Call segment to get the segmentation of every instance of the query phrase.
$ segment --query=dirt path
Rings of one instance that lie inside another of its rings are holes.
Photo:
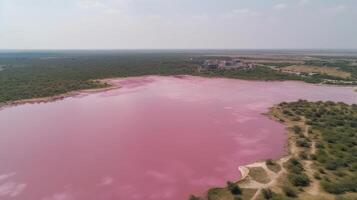
[[[303,118],[299,121],[293,121],[286,117],[278,110],[271,110],[271,117],[276,120],[283,121],[287,128],[288,140],[288,148],[289,152],[288,156],[283,157],[278,160],[276,160],[276,164],[280,166],[281,170],[277,172],[275,172],[269,169],[265,162],[258,162],[244,167],[245,178],[237,184],[242,188],[253,189],[257,190],[251,199],[252,200],[256,200],[261,197],[262,189],[274,188],[283,182],[283,177],[289,172],[284,168],[284,164],[294,157],[299,159],[304,168],[306,174],[309,178],[311,182],[309,186],[304,188],[304,191],[300,192],[304,199],[306,196],[310,199],[319,199],[329,197],[325,199],[331,199],[326,193],[321,190],[320,186],[319,181],[314,178],[314,175],[316,171],[313,160],[306,160],[300,159],[300,153],[304,151],[308,153],[309,155],[316,154],[317,150],[316,146],[316,142],[309,131],[310,131],[311,127],[306,124],[306,120],[307,119]],[[296,142],[299,136],[293,132],[292,128],[297,125],[303,129],[302,134],[311,141],[311,145],[309,148],[297,146]],[[256,174],[252,176],[250,174],[249,168],[255,168],[257,167],[263,169],[268,177],[270,181],[268,183],[264,183],[256,181],[257,179]]]
[[[252,200],[256,200],[261,192],[261,190],[265,188],[269,188],[276,185],[278,181],[278,180],[283,174],[287,173],[286,169],[283,166],[284,163],[288,161],[291,157],[292,156],[287,156],[280,159],[276,162],[281,168],[281,170],[277,173],[274,172],[270,170],[267,166],[265,162],[260,162],[256,163],[246,166],[249,170],[250,167],[260,167],[265,170],[270,180],[270,182],[266,183],[261,183],[254,180],[248,175],[246,178],[246,180],[242,181],[243,182],[239,184],[241,188],[257,189],[256,193],[255,193],[251,199]]]
[[[265,162],[261,162],[252,164],[247,166],[247,168],[252,167],[260,167],[265,170],[271,181],[265,184],[254,181],[248,174],[247,179],[243,184],[239,184],[242,188],[246,188],[257,189],[256,193],[252,196],[251,200],[256,200],[261,193],[262,189],[269,188],[273,187],[278,184],[279,178],[284,174],[288,174],[287,170],[283,167],[286,162],[292,157],[298,157],[300,152],[304,149],[296,145],[296,135],[290,131],[288,132],[289,138],[288,142],[289,152],[289,156],[283,157],[275,162],[280,165],[281,169],[278,173],[273,172],[266,166]],[[309,160],[304,160],[306,161],[302,161],[306,174],[308,175],[311,181],[310,186],[305,190],[309,195],[316,196],[320,194],[320,187],[318,181],[314,179],[314,174],[315,170],[313,168],[313,161]],[[311,139],[309,132],[310,127],[306,125],[305,117],[299,122],[294,122],[287,119],[285,124],[290,128],[297,125],[303,128],[303,135],[311,140],[312,140],[311,145],[309,149],[309,154],[316,154],[316,142]]]
[[[320,189],[318,181],[314,178],[314,175],[315,171],[312,166],[313,165],[313,161],[309,160],[305,160],[303,163],[306,173],[310,179],[311,180],[310,185],[306,190],[307,193],[314,196],[318,195],[320,193]],[[309,150],[310,155],[316,153],[316,142],[312,140],[310,149]],[[309,134],[309,126],[305,125],[305,135],[306,137],[311,139],[310,135]]]

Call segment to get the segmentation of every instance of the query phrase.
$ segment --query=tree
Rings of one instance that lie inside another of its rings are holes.
[[[310,183],[310,181],[307,175],[303,173],[299,174],[296,174],[290,173],[288,177],[290,182],[295,186],[303,186],[301,187],[308,186]]]
[[[236,184],[229,181],[227,183],[227,187],[230,192],[234,195],[238,195],[242,194],[242,191],[240,187]]]

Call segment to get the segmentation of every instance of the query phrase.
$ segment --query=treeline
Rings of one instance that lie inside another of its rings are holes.
[[[321,75],[317,74],[312,76],[306,76],[306,77],[293,74],[282,73],[282,72],[268,68],[269,67],[263,67],[259,66],[261,67],[256,67],[249,69],[228,69],[224,70],[220,69],[214,69],[201,71],[200,76],[215,77],[219,77],[234,78],[246,80],[258,80],[275,81],[273,80],[279,81],[290,80],[303,81],[309,83],[322,83],[326,77],[325,75]]]
[[[194,74],[195,67],[192,63],[188,62],[187,57],[181,55],[171,54],[142,54],[138,55],[130,54],[116,54],[114,55],[82,55],[74,57],[63,56],[59,57],[14,57],[0,58],[0,65],[5,66],[3,71],[0,72],[0,102],[4,102],[23,99],[51,96],[75,90],[99,87],[103,86],[92,80],[105,78],[150,75],[156,74],[161,75]]]

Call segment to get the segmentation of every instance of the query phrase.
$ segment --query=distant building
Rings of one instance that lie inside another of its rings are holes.
[[[203,68],[206,69],[239,69],[254,68],[255,66],[255,64],[251,63],[247,63],[239,59],[227,60],[221,60],[216,59],[212,60],[206,60],[203,65]]]
[[[217,69],[219,66],[219,60],[206,60],[204,63],[203,67],[210,69]]]

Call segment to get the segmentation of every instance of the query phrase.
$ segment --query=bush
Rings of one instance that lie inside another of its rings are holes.
[[[317,156],[314,154],[310,154],[310,159],[313,160],[317,160]]]
[[[296,143],[297,143],[297,146],[307,148],[311,146],[311,145],[308,141],[307,139],[301,138],[302,139],[298,139]]]
[[[321,181],[321,185],[323,189],[327,192],[334,194],[341,194],[345,192],[344,188],[343,188],[338,185],[334,183],[325,181]]]
[[[323,174],[327,173],[323,170],[325,169],[319,168],[319,172]]]
[[[293,188],[288,186],[285,186],[282,188],[286,196],[291,197],[297,197],[297,193]]]
[[[227,183],[227,187],[230,192],[234,195],[238,195],[242,194],[242,191],[240,187],[236,184],[229,181]]]
[[[295,186],[300,186],[304,187],[309,185],[310,183],[310,181],[307,175],[303,173],[299,174],[294,174],[290,173],[288,176],[290,182]]]
[[[305,152],[300,152],[299,154],[299,158],[305,160],[309,159],[308,158],[308,156],[306,152],[304,151]]]
[[[321,180],[321,177],[319,173],[315,172],[314,174],[314,178],[318,180]]]
[[[289,161],[290,164],[293,165],[302,167],[301,163],[299,162],[300,161],[295,158],[291,158]]]
[[[268,159],[267,161],[266,159],[266,165],[275,165],[275,163],[272,159]]]
[[[329,161],[327,161],[325,165],[325,168],[329,170],[336,170],[338,167],[337,163],[335,161],[331,160]]]
[[[295,134],[299,134],[303,132],[302,131],[301,127],[300,127],[296,125],[294,126],[292,127],[294,128],[292,128]]]
[[[262,192],[264,199],[269,199],[273,198],[274,194],[270,189],[262,189]]]

